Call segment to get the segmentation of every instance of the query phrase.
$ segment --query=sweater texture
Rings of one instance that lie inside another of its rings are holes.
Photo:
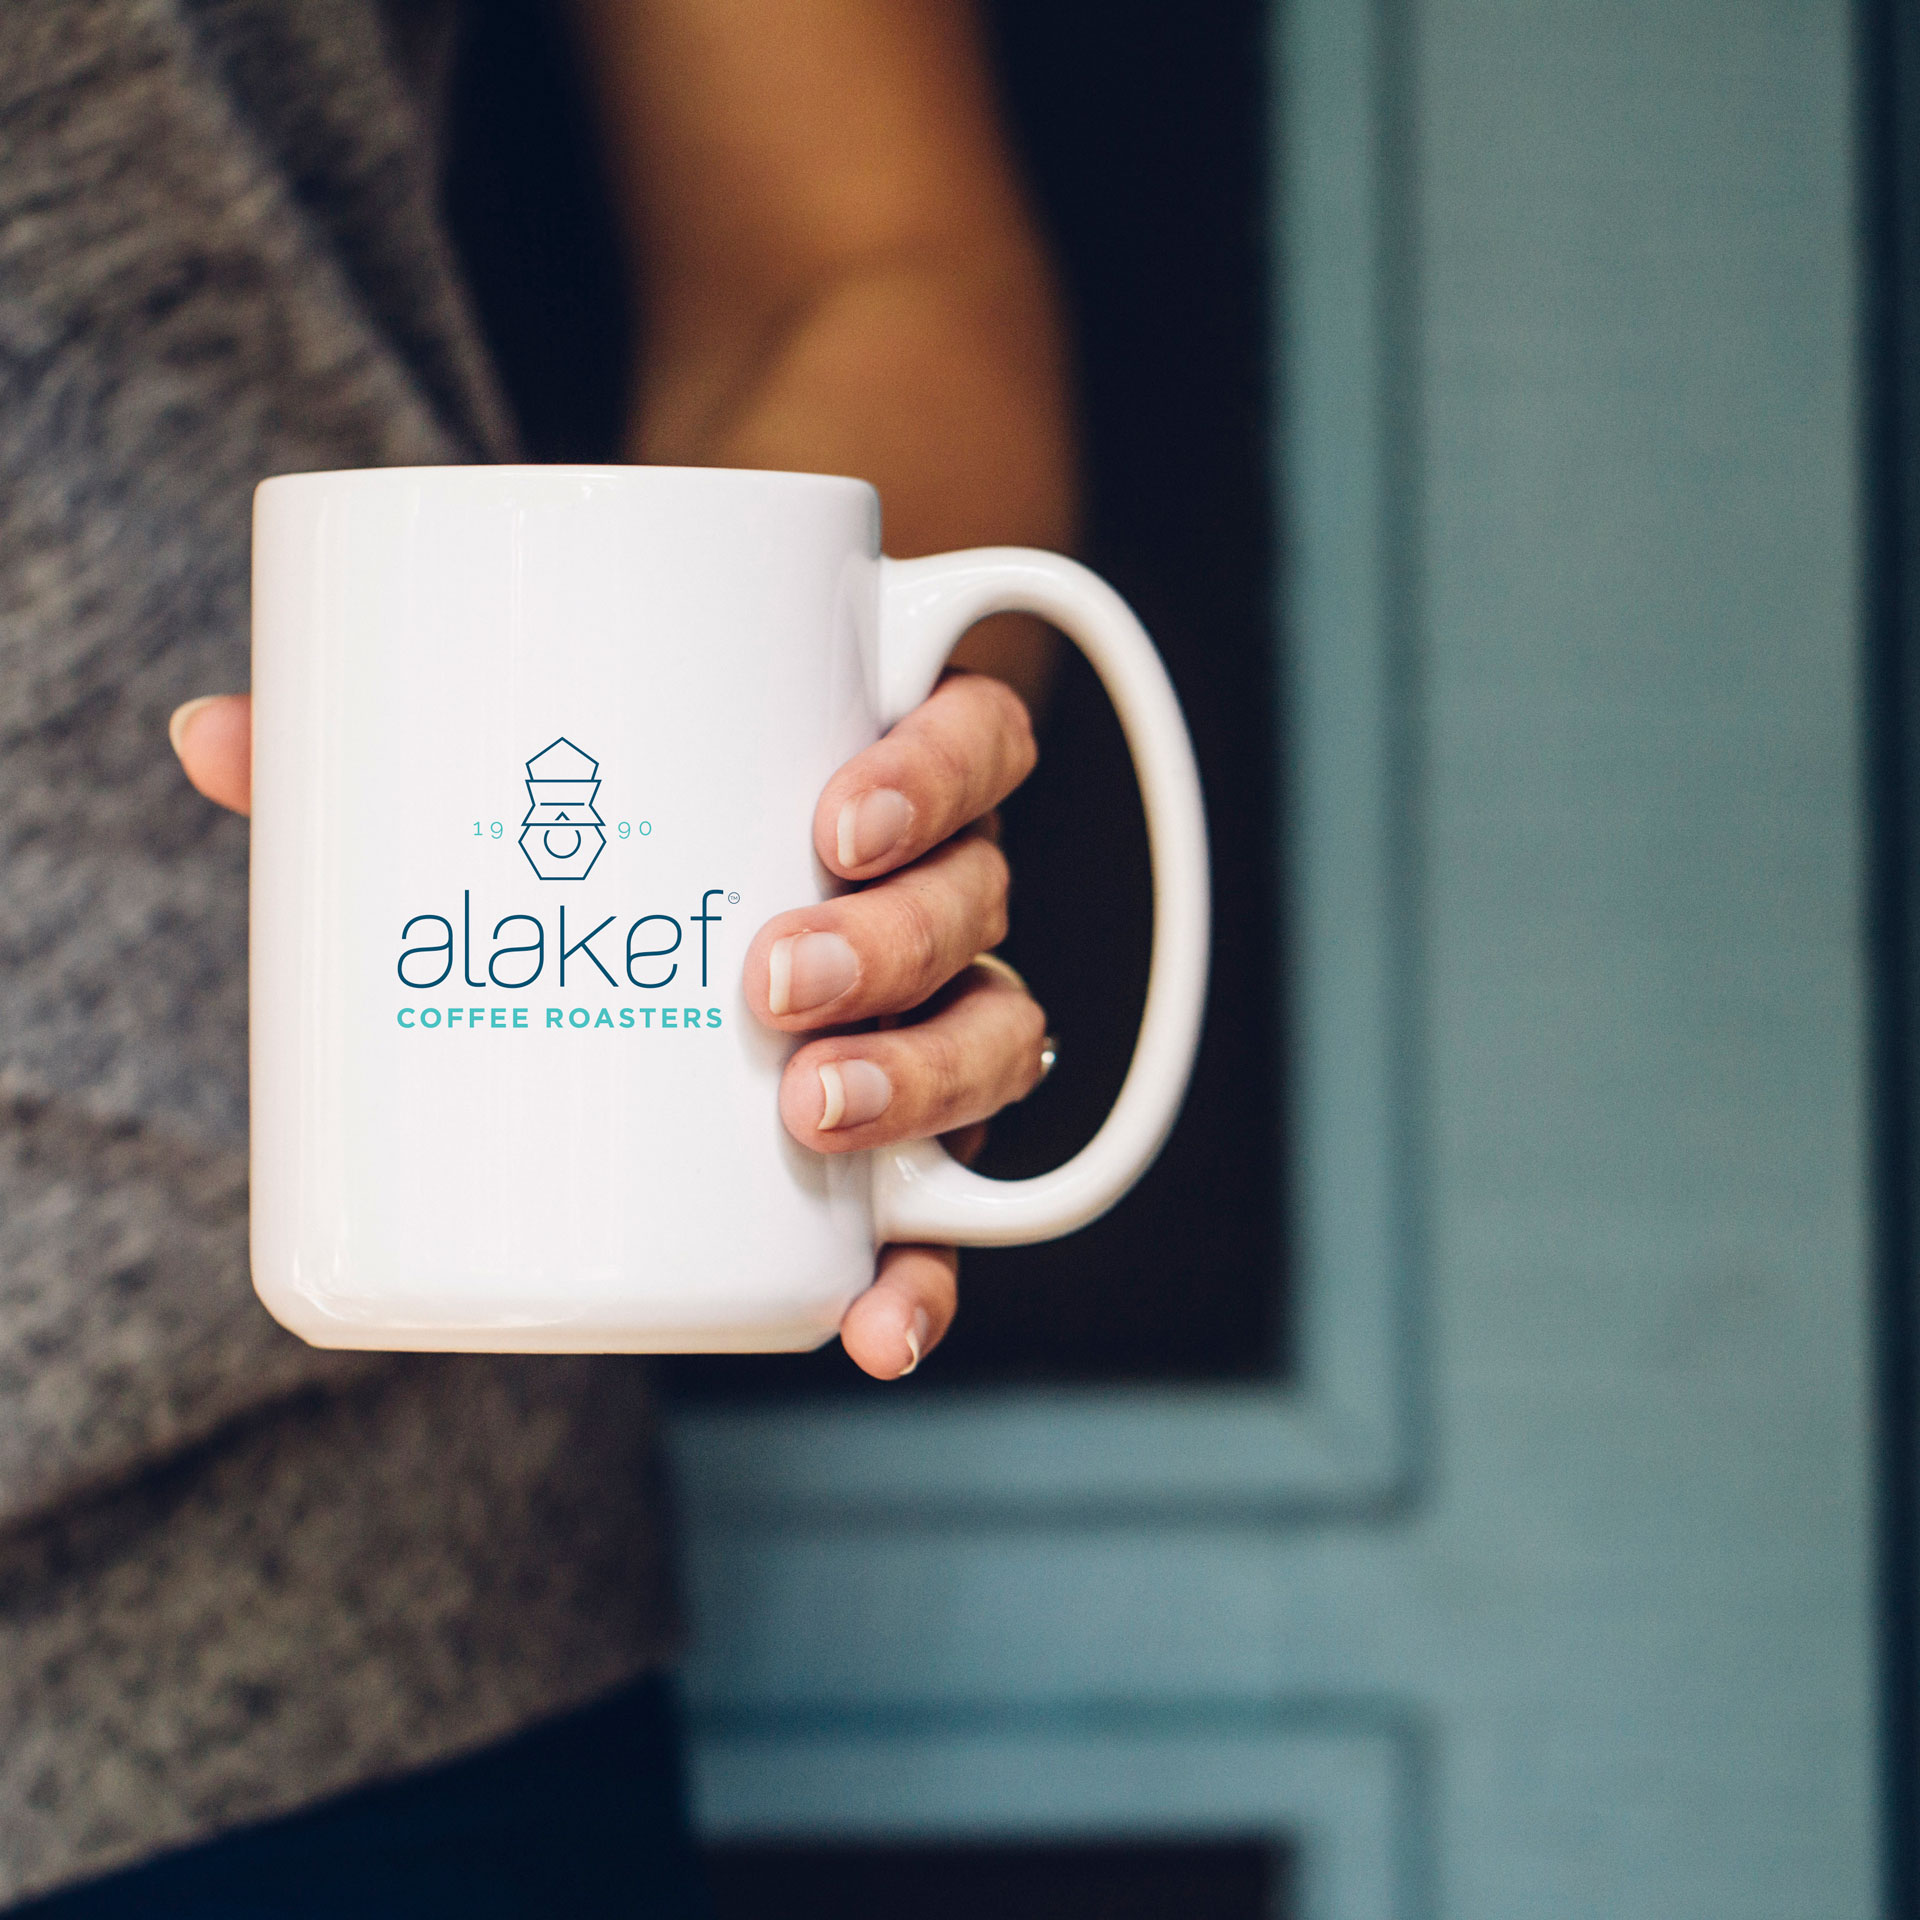
[[[246,686],[251,488],[279,471],[511,458],[515,438],[438,215],[437,98],[454,19],[423,0],[8,0],[0,9],[0,1903],[481,1744],[623,1681],[663,1659],[674,1639],[655,1442],[639,1363],[624,1360],[342,1355],[312,1350],[273,1324],[250,1290],[246,1244],[246,827],[189,790],[166,744],[166,716],[187,696]]]

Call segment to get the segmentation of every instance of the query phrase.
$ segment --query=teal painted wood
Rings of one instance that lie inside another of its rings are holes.
[[[1415,1850],[1426,1841],[1424,1747],[1416,1732],[1383,1716],[1372,1726],[1345,1701],[1329,1714],[1307,1706],[1223,1726],[1218,1715],[1102,1714],[881,1724],[787,1723],[775,1734],[713,1740],[706,1756],[707,1795],[722,1812],[716,1836],[733,1837],[724,1810],[776,1806],[778,1822],[750,1821],[740,1836],[894,1841],[926,1834],[928,1807],[939,1807],[954,1829],[1017,1838],[1128,1836],[1143,1828],[1169,1837],[1308,1832],[1306,1917],[1406,1911],[1410,1892],[1429,1876]]]
[[[1276,400],[1276,439],[1293,450],[1283,548],[1290,556],[1278,727],[1290,733],[1286,882],[1294,963],[1294,1137],[1307,1144],[1289,1182],[1296,1232],[1297,1379],[1284,1389],[971,1394],[906,1410],[875,1406],[688,1413],[677,1430],[680,1472],[694,1508],[715,1519],[885,1517],[990,1512],[1004,1517],[1171,1508],[1350,1511],[1394,1501],[1409,1479],[1414,1392],[1407,1345],[1413,1291],[1408,1220],[1416,1184],[1405,1127],[1416,1102],[1408,1043],[1409,872],[1404,640],[1392,608],[1397,351],[1393,297],[1405,273],[1389,165],[1394,137],[1381,16],[1348,0],[1305,0],[1281,17],[1274,65],[1295,139],[1276,158],[1275,203],[1287,209],[1275,309],[1288,318],[1277,359],[1290,377]]]
[[[1278,1831],[1299,1837],[1311,1915],[1838,1917],[1874,1911],[1871,1615],[1848,10],[1837,3],[1426,0],[1382,46],[1375,13],[1334,0],[1297,0],[1287,23],[1290,408],[1304,1034],[1306,1377],[1292,1396],[1003,1396],[868,1417],[762,1415],[687,1428],[700,1805],[717,1832]],[[1395,274],[1394,143],[1410,143],[1418,285]],[[1394,314],[1411,354],[1397,385]]]

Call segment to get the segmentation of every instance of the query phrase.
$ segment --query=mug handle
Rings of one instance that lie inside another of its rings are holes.
[[[1209,883],[1205,821],[1196,763],[1174,691],[1146,631],[1118,593],[1089,569],[1049,552],[1010,547],[974,549],[909,561],[881,560],[878,702],[884,726],[892,726],[928,696],[960,635],[980,619],[1006,610],[1036,614],[1066,632],[1095,668],[1122,724],[1143,798],[1155,896],[1149,983],[1139,1037],[1122,1091],[1098,1133],[1079,1153],[1052,1172],[1022,1180],[986,1179],[958,1163],[933,1139],[874,1150],[872,1190],[878,1240],[966,1245],[1019,1245],[1060,1236],[1087,1224],[1115,1204],[1150,1166],[1174,1123],[1191,1070],[1204,1007],[1209,943]]]

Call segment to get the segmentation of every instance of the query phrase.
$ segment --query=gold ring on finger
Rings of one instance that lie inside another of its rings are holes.
[[[1025,993],[1029,991],[1027,984],[1017,970],[997,954],[989,952],[981,952],[974,956],[971,965],[989,971],[1020,992]]]

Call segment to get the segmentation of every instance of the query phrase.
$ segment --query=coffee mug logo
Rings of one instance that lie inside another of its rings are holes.
[[[536,875],[543,881],[576,881],[586,878],[607,841],[595,803],[598,789],[597,762],[562,735],[525,763],[530,803],[518,842]]]

